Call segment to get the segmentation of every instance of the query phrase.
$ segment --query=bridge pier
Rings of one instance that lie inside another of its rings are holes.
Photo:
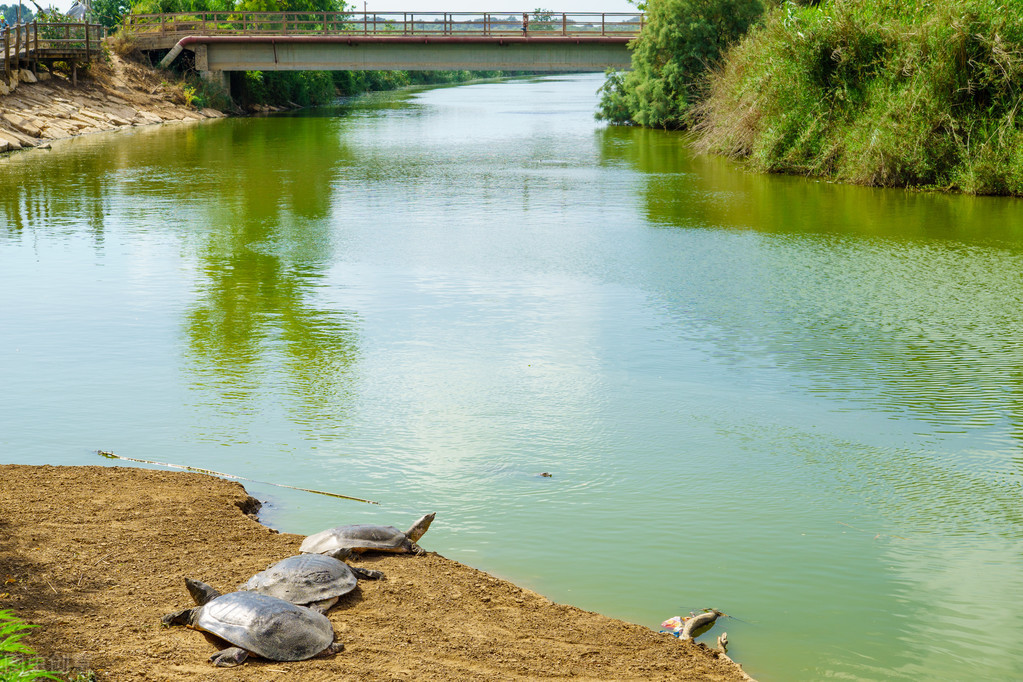
[[[207,45],[199,43],[193,45],[191,49],[193,50],[195,67],[205,81],[216,85],[223,89],[230,99],[230,79],[227,71],[216,69],[210,69],[209,62],[209,51]]]
[[[227,96],[231,97],[230,88],[230,83],[229,72],[218,70],[202,70],[200,73],[201,77],[206,81],[222,88]]]

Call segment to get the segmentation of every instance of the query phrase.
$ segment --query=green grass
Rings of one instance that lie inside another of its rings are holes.
[[[56,673],[38,669],[39,659],[35,657],[35,652],[27,647],[20,641],[33,626],[16,617],[11,610],[1,610],[0,615],[0,682],[21,682],[40,679],[63,680]]]
[[[786,4],[769,11],[762,22],[725,54],[721,65],[709,72],[707,95],[698,108],[698,148],[745,159],[754,169],[822,176],[865,185],[941,188],[976,194],[1023,195],[1023,130],[1019,114],[1023,84],[1023,23],[1008,4],[988,0],[832,0],[817,7]]]

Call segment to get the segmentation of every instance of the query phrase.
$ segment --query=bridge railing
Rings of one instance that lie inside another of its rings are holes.
[[[13,77],[13,70],[20,68],[20,64],[46,59],[53,60],[69,60],[82,59],[87,60],[101,53],[101,42],[104,35],[104,29],[100,24],[78,23],[55,23],[33,22],[9,26],[0,33],[0,53],[3,59],[3,73],[9,84]]]
[[[210,12],[163,14],[130,14],[126,23],[127,31],[139,35],[336,35],[490,37],[611,37],[626,38],[638,35],[643,25],[644,13],[556,12],[511,13],[427,12],[367,12],[350,11],[341,13],[323,12]]]

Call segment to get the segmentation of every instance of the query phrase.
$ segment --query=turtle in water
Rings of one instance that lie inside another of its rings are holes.
[[[336,641],[331,623],[323,614],[272,596],[246,591],[222,594],[207,584],[186,578],[186,586],[198,606],[165,615],[161,620],[165,626],[182,625],[214,635],[232,645],[214,654],[209,661],[220,667],[228,667],[242,664],[251,654],[274,661],[295,661],[308,659],[315,656],[336,654],[344,649],[344,645]]]
[[[336,603],[340,597],[354,590],[357,585],[358,578],[378,579],[383,577],[383,572],[350,566],[339,560],[323,554],[301,554],[286,558],[255,575],[237,589],[241,591],[251,591],[276,597],[295,604],[306,606],[323,614]]]
[[[338,559],[348,558],[351,554],[373,551],[422,555],[427,552],[415,544],[428,529],[437,514],[431,513],[425,515],[415,522],[409,530],[403,533],[394,527],[370,524],[345,525],[322,531],[306,538],[300,546],[300,552],[307,553],[327,554]]]

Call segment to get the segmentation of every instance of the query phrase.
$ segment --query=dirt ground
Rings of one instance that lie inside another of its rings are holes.
[[[192,576],[227,592],[279,559],[297,553],[302,536],[276,533],[245,514],[257,505],[240,484],[202,475],[118,467],[69,467],[0,465],[0,609],[12,609],[22,618],[39,626],[24,640],[54,669],[92,672],[96,680],[525,680],[570,678],[580,680],[748,680],[740,668],[703,645],[684,642],[645,628],[558,603],[432,552],[426,556],[396,555],[366,556],[351,563],[384,571],[385,580],[363,582],[327,614],[346,650],[333,657],[285,663],[252,659],[238,668],[218,669],[205,662],[219,647],[194,630],[161,627],[161,615],[192,605],[182,580]],[[428,533],[420,544],[430,550]]]

